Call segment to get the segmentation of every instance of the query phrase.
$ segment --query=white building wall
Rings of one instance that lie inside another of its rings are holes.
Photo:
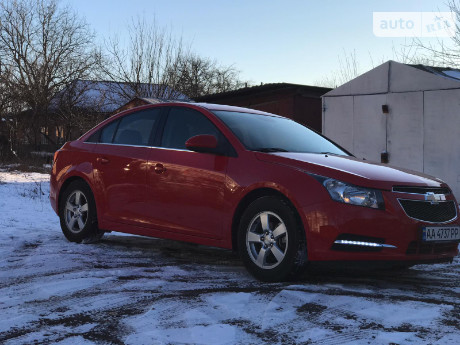
[[[417,171],[422,172],[424,168],[423,161],[423,145],[424,139],[423,122],[423,92],[407,92],[405,93],[392,93],[388,94],[389,114],[383,116],[388,116],[387,129],[387,149],[390,155],[390,164],[396,166]]]
[[[323,98],[325,108],[323,115],[324,134],[351,152],[357,157],[372,161],[380,162],[380,153],[386,149],[389,153],[389,165],[426,173],[443,179],[452,189],[460,201],[460,90],[438,90],[436,91],[427,91],[370,95],[327,97]],[[389,104],[389,114],[382,114],[382,104]]]
[[[389,164],[407,169],[423,172],[443,179],[453,190],[458,200],[460,200],[460,81],[448,78],[424,71],[411,66],[392,61],[388,61],[326,94],[323,98],[323,133],[360,158],[376,161],[380,161],[380,153],[386,149],[389,153]],[[382,111],[382,104],[389,105],[389,114],[385,115]]]
[[[380,162],[380,158],[381,152],[386,150],[386,137],[385,133],[386,121],[386,115],[382,114],[382,104],[386,104],[386,95],[364,95],[353,97],[354,101],[354,112],[353,119],[354,137],[352,153],[357,157],[368,160]]]
[[[440,178],[449,184],[458,200],[460,200],[460,81],[420,70],[412,66],[391,61],[386,62],[322,96],[325,107],[323,111],[323,133],[347,149],[358,157],[380,162],[380,153],[386,148],[389,153],[390,165],[423,172]],[[382,111],[382,104],[388,104],[390,112],[386,116]]]
[[[323,98],[323,109],[326,109],[328,116],[324,116],[325,112],[323,110],[323,134],[335,141],[341,146],[347,150],[353,153],[353,122],[354,124],[353,117],[354,112],[353,105],[353,97],[346,96],[340,97]]]
[[[459,87],[459,80],[453,80],[438,76],[409,66],[404,64],[391,61],[389,70],[390,72],[390,84],[389,92],[406,92],[411,91],[434,90],[446,89]]]
[[[424,97],[424,172],[428,174],[436,176],[444,180],[453,190],[457,200],[460,200],[460,90],[448,90],[426,91]]]
[[[372,94],[380,94],[388,92],[390,71],[393,61],[389,61],[373,69],[327,93],[328,96],[342,96],[349,95]]]

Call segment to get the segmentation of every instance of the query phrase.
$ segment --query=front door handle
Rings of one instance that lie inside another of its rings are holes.
[[[154,166],[154,169],[155,173],[160,174],[165,172],[166,170],[166,169],[162,164],[158,163]]]
[[[108,164],[110,161],[106,158],[102,157],[98,157],[97,160],[98,163],[103,164]]]

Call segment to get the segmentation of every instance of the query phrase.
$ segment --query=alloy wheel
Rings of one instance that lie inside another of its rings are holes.
[[[85,226],[88,219],[88,201],[84,193],[78,190],[73,191],[67,199],[65,207],[65,222],[67,227],[71,232],[75,233],[79,233]]]
[[[283,261],[288,249],[288,233],[284,222],[278,215],[272,212],[265,211],[258,214],[253,218],[248,227],[246,235],[246,245],[250,258],[257,266],[263,269],[271,269],[277,266]]]

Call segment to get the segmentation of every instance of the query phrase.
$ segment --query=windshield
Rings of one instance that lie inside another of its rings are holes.
[[[270,152],[294,152],[317,153],[325,153],[348,156],[349,154],[344,151],[328,140],[315,132],[300,124],[287,118],[264,115],[227,111],[213,111],[213,113],[227,125],[247,149],[255,151]]]

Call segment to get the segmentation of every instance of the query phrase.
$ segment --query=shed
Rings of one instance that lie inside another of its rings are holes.
[[[322,114],[323,134],[335,141],[358,157],[381,162],[383,152],[388,153],[388,163],[394,166],[426,173],[440,178],[449,184],[457,198],[460,198],[460,70],[448,68],[403,64],[390,60],[329,92],[323,96],[323,110]]]
[[[226,92],[208,95],[195,98],[196,102],[204,102],[244,107],[268,112],[287,117],[321,132],[321,96],[332,89],[331,88],[285,83],[274,83],[242,88]]]

